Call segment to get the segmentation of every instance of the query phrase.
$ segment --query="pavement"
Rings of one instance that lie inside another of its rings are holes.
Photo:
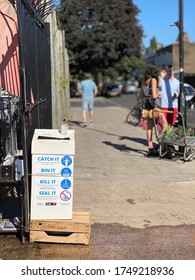
[[[195,160],[185,163],[180,159],[163,159],[159,157],[150,158],[146,157],[147,150],[146,135],[146,131],[139,127],[134,127],[124,122],[129,110],[116,104],[113,99],[105,99],[100,97],[96,101],[94,119],[94,125],[84,128],[80,126],[81,118],[81,107],[78,99],[72,100],[72,127],[75,131],[76,146],[74,176],[74,207],[81,210],[89,210],[92,214],[92,223],[118,223],[135,228],[144,228],[147,226],[157,226],[168,225],[175,226],[183,224],[195,224]]]
[[[146,131],[139,127],[134,127],[124,122],[129,110],[118,105],[113,98],[107,99],[98,96],[95,101],[94,122],[93,126],[81,127],[82,118],[81,101],[78,97],[71,99],[71,118],[69,122],[69,127],[75,130],[75,140],[76,150],[74,160],[74,186],[73,211],[88,211],[92,215],[90,240],[89,245],[48,244],[38,243],[22,245],[20,241],[12,235],[0,235],[0,239],[3,245],[0,249],[1,259],[75,259],[79,260],[114,259],[195,259],[195,160],[185,163],[179,159],[163,159],[159,157],[151,158],[146,157],[147,150]]]

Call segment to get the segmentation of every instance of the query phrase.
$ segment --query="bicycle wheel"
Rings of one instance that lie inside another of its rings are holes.
[[[141,113],[140,105],[139,103],[127,114],[126,118],[126,122],[129,124],[136,126],[139,124]]]

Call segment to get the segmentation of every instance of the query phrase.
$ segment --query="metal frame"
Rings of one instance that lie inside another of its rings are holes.
[[[187,136],[186,132],[186,128],[184,119],[183,114],[179,112],[177,113],[179,116],[181,120],[183,135],[182,137],[178,136],[177,138],[171,139],[167,139],[163,137],[163,132],[160,136],[158,133],[156,122],[154,115],[155,112],[164,112],[161,110],[156,110],[154,109],[152,113],[153,114],[153,118],[156,138],[160,146],[159,155],[163,158],[168,153],[170,153],[170,158],[172,158],[176,153],[181,155],[184,161],[192,161],[195,155],[195,136]],[[171,111],[167,111],[165,112],[170,113],[174,114],[175,113]],[[178,147],[178,153],[175,149],[175,147]],[[172,146],[172,151],[171,149]]]

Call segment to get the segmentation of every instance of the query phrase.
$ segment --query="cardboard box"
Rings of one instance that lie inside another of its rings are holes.
[[[68,134],[65,136],[60,134],[59,130],[49,129],[36,129],[33,136],[31,149],[32,155],[32,167],[31,190],[31,220],[63,219],[72,219],[73,184],[73,168],[75,149],[74,130],[68,130]]]
[[[67,136],[60,134],[59,130],[51,129],[35,129],[32,141],[31,153],[34,154],[45,154],[62,155],[66,154],[67,155],[74,155],[75,153],[75,145],[74,134],[74,130],[68,130],[68,132]]]

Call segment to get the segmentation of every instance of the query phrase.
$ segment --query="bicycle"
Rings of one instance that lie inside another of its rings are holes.
[[[127,114],[125,122],[134,126],[138,126],[139,123],[142,116],[142,100],[140,100],[133,108],[133,110],[132,108],[128,114]]]

